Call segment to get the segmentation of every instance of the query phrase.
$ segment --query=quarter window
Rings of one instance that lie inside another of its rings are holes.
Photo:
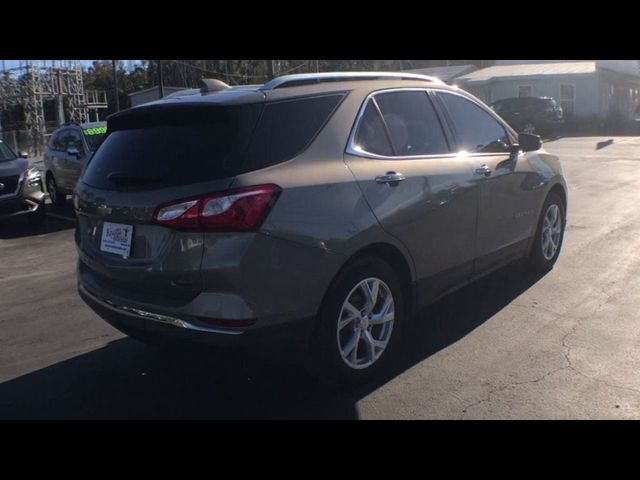
[[[459,149],[472,153],[497,153],[508,152],[510,148],[509,138],[504,127],[489,114],[477,105],[461,96],[439,92],[439,96],[443,101],[453,123]]]
[[[369,101],[366,107],[358,127],[355,139],[356,146],[360,149],[369,153],[385,156],[393,156],[393,151],[384,125],[374,103]]]

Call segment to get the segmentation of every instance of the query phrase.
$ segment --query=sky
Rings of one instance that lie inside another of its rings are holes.
[[[5,63],[4,64],[5,68],[9,69],[10,68],[14,68],[19,66],[19,61],[17,60],[4,60],[0,61]],[[95,60],[80,60],[80,62],[86,67],[84,68],[91,66],[92,64]],[[51,65],[51,60],[46,60],[46,65]],[[127,62],[130,60],[125,60],[125,68],[129,67],[128,66]],[[0,70],[2,67],[2,63],[0,63]],[[138,60],[133,60],[133,62],[138,62]]]

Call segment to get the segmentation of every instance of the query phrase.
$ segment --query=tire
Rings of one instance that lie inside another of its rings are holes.
[[[309,366],[312,373],[329,383],[359,383],[367,380],[384,368],[392,357],[400,337],[405,313],[403,291],[397,275],[391,266],[382,260],[374,257],[368,257],[356,261],[344,269],[330,287],[321,306],[317,319],[316,328],[311,340]],[[375,290],[376,283],[378,294],[372,310],[370,301],[366,302],[365,289],[367,285]],[[355,314],[365,312],[365,317],[349,314],[349,307],[344,308],[348,299],[353,303]],[[392,320],[388,314],[382,317],[390,295],[392,299],[388,311],[393,310]],[[386,344],[371,348],[372,339]],[[376,313],[382,316],[373,324],[368,323],[375,317]],[[339,329],[339,318],[345,322]]]
[[[47,190],[50,199],[52,203],[57,207],[63,207],[66,203],[66,194],[60,192],[57,186],[54,176],[50,172],[46,177],[46,182]]]
[[[566,221],[564,204],[560,196],[552,192],[546,198],[541,212],[531,250],[529,254],[528,261],[529,267],[535,271],[548,271],[552,269],[559,255],[562,245]],[[547,217],[552,218],[554,209],[559,217],[558,221],[553,221],[551,228],[551,233],[549,233],[547,227],[548,221],[544,221]],[[555,250],[551,251],[552,250],[546,239],[548,235],[551,235],[549,241],[556,240],[552,243],[556,245]],[[553,233],[558,226],[560,231]]]

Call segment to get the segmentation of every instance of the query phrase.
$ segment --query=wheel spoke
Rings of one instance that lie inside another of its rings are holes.
[[[360,339],[361,331],[357,330],[350,339],[348,343],[346,344],[342,350],[343,356],[347,357],[348,356],[355,350],[357,350],[357,346]]]
[[[385,300],[385,302],[379,313],[372,316],[369,322],[373,325],[385,323],[389,321],[394,319],[395,316],[393,311],[390,311],[391,307],[393,304],[393,299],[389,295]]]
[[[350,311],[348,311],[348,315],[347,315],[339,321],[338,326],[338,331],[340,331],[347,325],[351,323],[356,319],[357,319],[359,315],[358,314],[354,314]]]
[[[359,330],[354,337],[355,339],[354,346],[350,356],[350,360],[354,365],[357,364],[358,350],[358,346],[360,342],[361,337],[361,333]]]
[[[376,303],[379,292],[379,282],[376,280],[372,280],[364,283],[362,289],[365,293],[367,297],[367,311],[370,312],[372,311]]]
[[[367,350],[368,360],[369,362],[373,362],[375,359],[375,349],[376,345],[375,342],[376,342],[369,331],[364,331],[363,333],[363,337],[367,346]]]

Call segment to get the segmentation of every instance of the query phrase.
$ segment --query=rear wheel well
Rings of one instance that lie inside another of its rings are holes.
[[[414,299],[413,292],[411,287],[412,283],[410,268],[404,256],[398,248],[390,244],[384,243],[376,243],[363,248],[351,256],[343,265],[333,278],[327,291],[328,292],[345,269],[362,258],[373,257],[379,258],[389,264],[396,274],[401,284],[404,296],[405,313],[406,311],[409,315],[414,306]]]

